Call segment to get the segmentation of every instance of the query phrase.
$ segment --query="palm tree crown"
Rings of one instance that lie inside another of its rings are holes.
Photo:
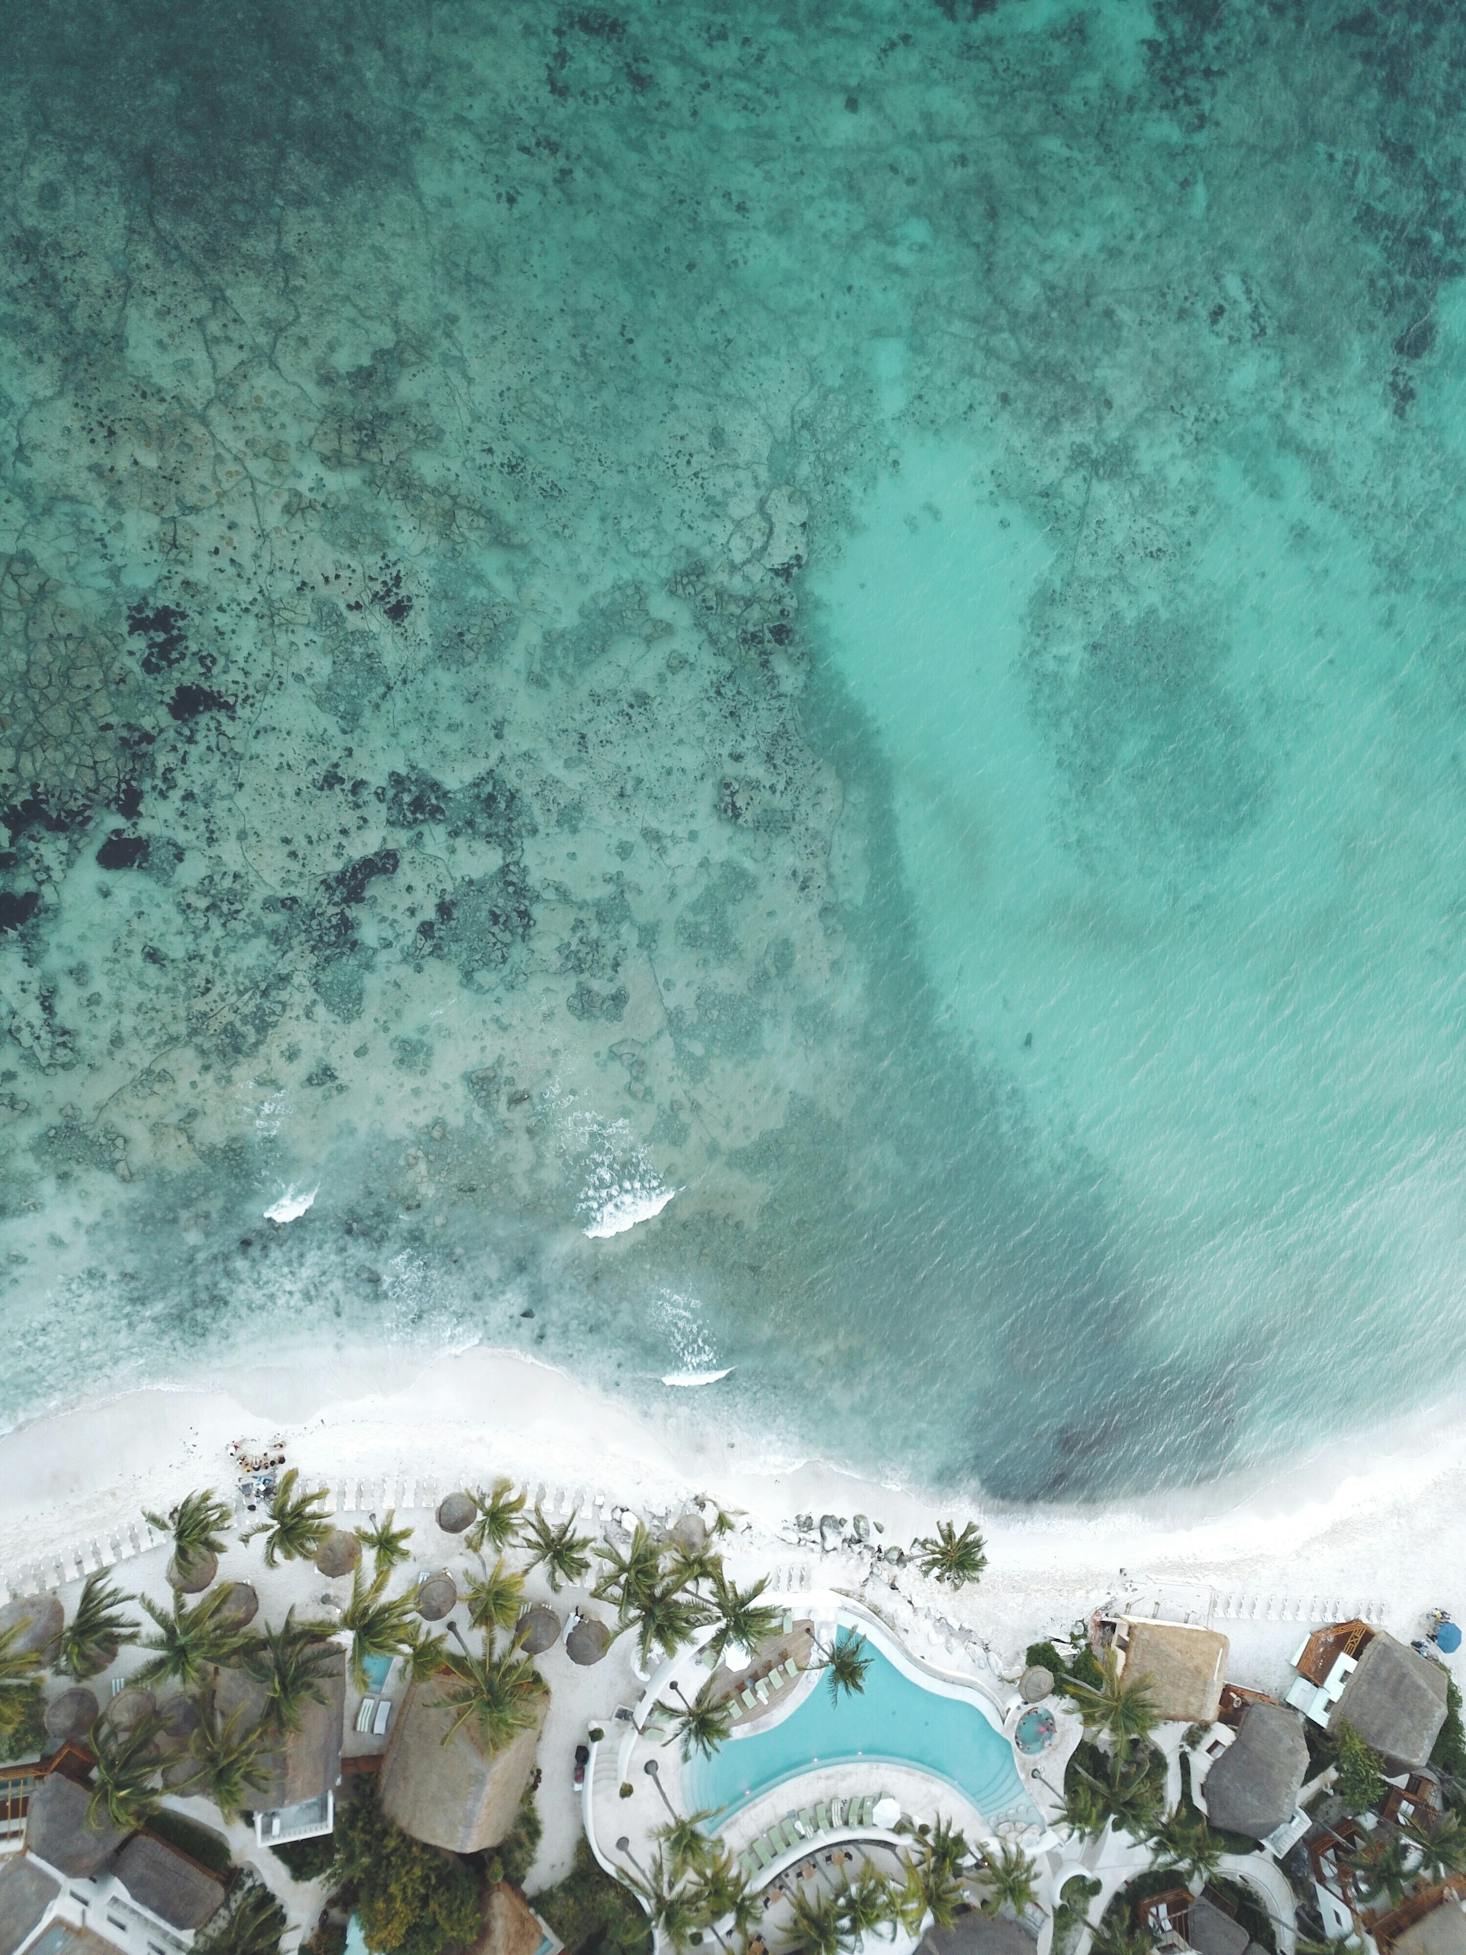
[[[657,1590],[662,1575],[663,1549],[643,1523],[637,1522],[630,1542],[625,1549],[609,1543],[596,1550],[605,1570],[590,1591],[593,1597],[614,1602],[621,1622],[628,1622]]]
[[[182,1594],[175,1597],[171,1610],[161,1608],[148,1597],[140,1597],[141,1605],[156,1625],[156,1632],[141,1639],[143,1648],[157,1652],[137,1670],[135,1681],[145,1684],[171,1678],[188,1688],[198,1688],[213,1667],[237,1661],[253,1644],[254,1639],[248,1630],[238,1627],[227,1614],[220,1620],[221,1611],[226,1609],[231,1594],[227,1586],[213,1590],[191,1605]]]
[[[11,1687],[33,1683],[39,1676],[44,1666],[41,1650],[20,1647],[22,1639],[31,1626],[32,1618],[26,1617],[0,1631],[0,1688]]]
[[[129,1731],[119,1734],[101,1717],[92,1728],[89,1744],[94,1760],[92,1789],[87,1811],[87,1825],[100,1831],[103,1817],[120,1830],[132,1831],[145,1822],[158,1808],[161,1798],[156,1782],[160,1720],[150,1714]]]
[[[558,1592],[563,1583],[579,1583],[590,1570],[591,1537],[575,1534],[573,1518],[557,1525],[548,1520],[537,1505],[531,1518],[522,1525],[523,1539],[533,1549],[528,1558],[528,1567],[543,1565],[552,1591]]]
[[[188,1493],[167,1518],[146,1509],[143,1517],[157,1532],[172,1536],[174,1552],[180,1563],[194,1562],[222,1553],[227,1543],[226,1531],[233,1522],[231,1510],[215,1497],[213,1488]]]
[[[642,1601],[636,1611],[638,1648],[643,1667],[649,1662],[654,1651],[659,1649],[668,1657],[674,1654],[709,1620],[706,1606],[682,1589],[675,1577],[670,1577]]]
[[[868,1653],[864,1636],[853,1632],[841,1634],[831,1646],[816,1645],[832,1700],[837,1701],[843,1696],[854,1696],[863,1693],[866,1677],[875,1659]]]
[[[486,1641],[479,1655],[464,1649],[449,1653],[434,1685],[436,1704],[458,1711],[444,1737],[444,1743],[466,1722],[471,1721],[487,1751],[500,1751],[521,1732],[533,1727],[539,1715],[539,1701],[546,1695],[546,1686],[530,1659],[519,1654],[497,1657]]]
[[[522,1573],[508,1568],[500,1556],[491,1569],[469,1579],[465,1588],[465,1597],[470,1621],[479,1628],[512,1630],[518,1621],[524,1601],[525,1580]]]
[[[1147,1739],[1159,1721],[1159,1713],[1152,1688],[1145,1678],[1125,1679],[1115,1652],[1106,1652],[1100,1685],[1091,1685],[1074,1678],[1067,1679],[1067,1688],[1077,1702],[1086,1727],[1104,1732],[1118,1747],[1126,1749]]]
[[[332,1523],[324,1508],[329,1496],[324,1488],[298,1493],[299,1471],[292,1467],[283,1473],[268,1506],[269,1519],[244,1537],[247,1541],[262,1533],[265,1537],[265,1563],[272,1568],[281,1560],[301,1560],[313,1557],[331,1530]]]
[[[1014,1915],[1021,1916],[1037,1906],[1037,1874],[1035,1864],[1027,1854],[1014,1845],[1005,1843],[995,1852],[985,1856],[983,1911],[996,1914],[1006,1906]]]
[[[500,1553],[519,1537],[526,1500],[525,1495],[514,1490],[510,1481],[502,1478],[495,1482],[487,1495],[478,1489],[472,1496],[479,1514],[464,1539],[470,1550],[481,1555],[487,1546]]]
[[[1161,1819],[1149,1834],[1149,1843],[1154,1851],[1158,1865],[1174,1868],[1193,1884],[1203,1884],[1219,1871],[1225,1850],[1203,1816],[1179,1810]]]
[[[984,1538],[974,1523],[969,1522],[958,1532],[951,1521],[940,1521],[934,1536],[920,1537],[914,1544],[918,1565],[923,1573],[956,1589],[979,1579],[987,1564]]]
[[[262,1758],[262,1730],[245,1726],[240,1712],[222,1721],[210,1704],[200,1706],[200,1722],[191,1737],[189,1749],[190,1771],[185,1783],[189,1792],[201,1792],[214,1801],[225,1821],[232,1821],[249,1801],[251,1794],[263,1790],[270,1780]]]
[[[252,1871],[245,1871],[230,1890],[224,1905],[194,1941],[194,1955],[278,1955],[286,1920],[285,1909]]]
[[[352,1675],[358,1689],[365,1691],[369,1682],[365,1663],[372,1657],[401,1655],[414,1649],[418,1639],[419,1621],[411,1593],[393,1597],[386,1595],[386,1574],[367,1579],[359,1566],[354,1575],[351,1595],[343,1611],[343,1626],[350,1632]]]
[[[278,1626],[266,1625],[261,1636],[243,1653],[242,1666],[265,1690],[269,1717],[282,1732],[298,1732],[306,1703],[327,1701],[327,1679],[335,1651],[323,1638],[330,1633],[323,1624],[295,1622],[292,1608]]]
[[[742,1591],[720,1573],[713,1580],[709,1604],[716,1617],[717,1625],[707,1647],[712,1660],[720,1661],[730,1648],[736,1645],[750,1652],[782,1630],[784,1612],[774,1605],[759,1601],[769,1585],[764,1577]]]
[[[375,1573],[379,1575],[389,1574],[396,1567],[410,1558],[410,1550],[407,1545],[413,1533],[412,1526],[395,1527],[395,1509],[389,1509],[381,1521],[372,1519],[368,1525],[354,1530],[358,1539],[372,1553]]]
[[[730,1737],[733,1721],[732,1706],[729,1700],[713,1701],[705,1689],[695,1700],[688,1702],[679,1690],[680,1708],[675,1710],[670,1705],[657,1705],[659,1710],[672,1712],[678,1726],[673,1736],[681,1738],[682,1756],[686,1759],[695,1754],[709,1758]]]
[[[138,1624],[124,1613],[126,1605],[137,1598],[108,1584],[105,1575],[98,1570],[87,1577],[69,1622],[62,1631],[55,1667],[65,1674],[81,1680],[111,1666],[121,1645],[137,1641]]]

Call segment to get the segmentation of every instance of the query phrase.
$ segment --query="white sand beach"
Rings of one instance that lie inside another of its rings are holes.
[[[1398,1634],[1413,1635],[1426,1608],[1466,1604],[1455,1585],[1466,1562],[1466,1473],[1450,1420],[1422,1419],[1244,1486],[1214,1487],[1155,1506],[985,1512],[914,1490],[863,1482],[826,1463],[758,1461],[719,1418],[716,1393],[668,1392],[667,1416],[653,1421],[561,1372],[514,1354],[476,1348],[419,1362],[397,1349],[229,1373],[212,1389],[136,1391],[25,1425],[0,1438],[0,1582],[19,1588],[30,1565],[129,1526],[146,1506],[165,1508],[192,1486],[232,1487],[231,1439],[277,1431],[306,1477],[331,1487],[344,1507],[362,1487],[475,1484],[503,1474],[532,1487],[603,1492],[610,1502],[663,1508],[700,1493],[748,1516],[740,1547],[771,1565],[821,1562],[819,1543],[795,1535],[795,1515],[869,1516],[882,1543],[904,1546],[937,1517],[978,1518],[988,1539],[989,1569],[980,1584],[956,1594],[932,1587],[912,1569],[862,1564],[871,1596],[888,1580],[916,1606],[976,1632],[996,1669],[1011,1669],[1029,1640],[1067,1627],[1099,1605],[1130,1599],[1146,1613],[1209,1615],[1233,1639],[1233,1677],[1272,1686],[1304,1622],[1362,1608]]]

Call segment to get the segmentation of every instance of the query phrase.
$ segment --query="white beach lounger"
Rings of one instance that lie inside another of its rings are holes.
[[[358,1733],[366,1733],[370,1731],[378,1700],[365,1696],[359,1705],[356,1719],[355,1728]]]
[[[757,1702],[761,1705],[767,1705],[769,1698],[769,1687],[766,1679],[758,1679],[753,1688]]]
[[[372,1734],[379,1737],[387,1735],[393,1710],[393,1701],[384,1698],[378,1703],[372,1726]]]
[[[757,1708],[758,1700],[755,1695],[754,1689],[750,1686],[741,1693],[742,1702],[749,1711]]]

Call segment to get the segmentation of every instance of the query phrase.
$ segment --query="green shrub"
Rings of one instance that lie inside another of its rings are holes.
[[[305,1955],[344,1955],[348,1930],[344,1923],[322,1918],[312,1935],[301,1944]]]
[[[1449,1781],[1466,1781],[1466,1732],[1462,1720],[1462,1696],[1454,1678],[1447,1673],[1447,1713],[1430,1755],[1430,1763]]]
[[[28,1680],[0,1689],[0,1763],[35,1761],[48,1746],[44,1723],[44,1698],[40,1682]]]
[[[334,1835],[326,1834],[302,1840],[270,1846],[270,1850],[284,1865],[294,1880],[304,1882],[322,1877],[330,1871],[336,1856],[336,1844]]]
[[[572,1872],[555,1886],[533,1897],[538,1912],[564,1943],[569,1955],[650,1955],[652,1943],[648,1919],[630,1891],[605,1873],[596,1861],[587,1841],[580,1839]]]
[[[1051,1641],[1041,1641],[1030,1645],[1025,1652],[1025,1666],[1046,1668],[1054,1674],[1060,1694],[1072,1694],[1070,1687],[1072,1680],[1095,1689],[1103,1682],[1103,1670],[1086,1642],[1080,1642],[1072,1654],[1065,1657]]]
[[[477,1937],[481,1927],[482,1877],[480,1870],[463,1858],[411,1838],[395,1826],[380,1810],[374,1792],[363,1791],[349,1801],[337,1817],[335,1873],[352,1902],[368,1949],[383,1955],[436,1955]]]
[[[1348,1723],[1338,1725],[1335,1741],[1335,1759],[1337,1774],[1334,1790],[1347,1812],[1357,1815],[1372,1810],[1384,1796],[1383,1760]]]
[[[233,1863],[229,1843],[219,1833],[169,1809],[163,1808],[154,1813],[147,1823],[146,1831],[189,1855],[193,1860],[217,1873],[226,1873]]]
[[[481,1867],[485,1880],[491,1884],[503,1880],[522,1888],[534,1859],[542,1834],[542,1828],[532,1790],[526,1792],[509,1833],[499,1845],[473,1857]]]

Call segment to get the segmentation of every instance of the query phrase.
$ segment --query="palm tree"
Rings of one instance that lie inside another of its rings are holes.
[[[804,1891],[796,1891],[792,1905],[792,1921],[780,1945],[787,1955],[844,1955],[844,1929],[840,1908],[833,1896],[821,1894],[812,1899]]]
[[[1193,1889],[1199,1889],[1219,1871],[1225,1849],[1203,1817],[1179,1810],[1160,1820],[1151,1831],[1147,1842],[1153,1850],[1157,1865],[1176,1869]]]
[[[959,1533],[950,1521],[938,1522],[936,1535],[918,1538],[913,1544],[918,1565],[922,1573],[956,1589],[979,1579],[987,1564],[984,1538],[974,1523],[968,1522]]]
[[[706,1647],[713,1662],[720,1662],[730,1647],[737,1645],[750,1652],[782,1630],[784,1613],[777,1607],[758,1600],[768,1587],[767,1578],[762,1578],[743,1591],[719,1573],[713,1580],[710,1606],[716,1617],[717,1626]]]
[[[954,1876],[972,1860],[972,1849],[962,1830],[940,1815],[927,1832],[921,1835],[915,1849],[915,1858],[924,1868]]]
[[[659,1586],[662,1574],[663,1548],[642,1522],[637,1522],[629,1545],[624,1550],[612,1544],[605,1544],[596,1549],[605,1569],[591,1590],[593,1598],[615,1602],[619,1619],[623,1624],[636,1615]]]
[[[44,1667],[41,1650],[20,1647],[21,1640],[32,1625],[32,1618],[26,1617],[0,1631],[0,1689],[32,1683],[38,1678]]]
[[[681,1950],[695,1939],[702,1924],[701,1911],[693,1897],[668,1876],[668,1872],[659,1854],[648,1877],[639,1876],[629,1882],[643,1899],[652,1925],[658,1936],[665,1939],[674,1949]]]
[[[1093,1838],[1103,1833],[1111,1818],[1103,1792],[1087,1774],[1077,1772],[1073,1784],[1065,1787],[1057,1820],[1072,1838]]]
[[[747,1879],[735,1868],[730,1854],[720,1841],[708,1839],[709,1852],[701,1863],[691,1870],[684,1883],[688,1897],[697,1911],[702,1924],[708,1926],[722,1949],[728,1951],[729,1943],[716,1924],[726,1919],[734,1939],[743,1949],[763,1922],[763,1908],[752,1892]]]
[[[144,1519],[159,1532],[173,1537],[173,1570],[181,1579],[206,1588],[217,1567],[217,1559],[227,1544],[226,1530],[232,1525],[233,1516],[230,1509],[215,1497],[212,1488],[189,1493],[166,1517],[144,1509]]]
[[[515,1492],[509,1480],[502,1478],[495,1481],[487,1496],[480,1489],[472,1494],[479,1515],[464,1537],[470,1551],[480,1554],[489,1546],[500,1553],[519,1537],[523,1524],[521,1517],[526,1505],[526,1495]]]
[[[830,1645],[815,1645],[833,1702],[838,1702],[841,1696],[854,1696],[863,1693],[866,1678],[874,1660],[867,1650],[865,1637],[859,1633],[847,1632]]]
[[[683,1759],[688,1759],[695,1753],[702,1757],[711,1757],[729,1737],[733,1722],[732,1705],[728,1700],[712,1701],[706,1688],[690,1703],[679,1689],[680,1711],[663,1704],[657,1709],[671,1712],[678,1724],[673,1738],[680,1738]]]
[[[893,1908],[896,1920],[912,1934],[919,1934],[928,1918],[938,1927],[950,1927],[967,1901],[967,1890],[950,1870],[913,1860],[905,1863],[901,1885],[893,1893]]]
[[[1028,1855],[1012,1844],[1004,1843],[995,1854],[987,1853],[984,1866],[985,1892],[980,1903],[983,1913],[996,1914],[1006,1907],[1016,1916],[1021,1917],[1035,1907],[1038,1899],[1035,1865]]]
[[[694,1591],[703,1583],[713,1584],[723,1578],[723,1558],[710,1543],[706,1542],[694,1548],[675,1543],[671,1547],[666,1564],[667,1572],[680,1586]]]
[[[373,1555],[374,1573],[381,1575],[389,1574],[396,1567],[410,1558],[410,1550],[406,1545],[414,1532],[410,1526],[395,1528],[395,1509],[389,1509],[380,1523],[373,1514],[368,1526],[354,1529],[356,1536]]]
[[[1156,1943],[1152,1935],[1137,1927],[1127,1918],[1121,1917],[1107,1922],[1103,1921],[1094,1932],[1091,1943],[1092,1955],[1155,1955]]]
[[[136,1598],[108,1584],[104,1574],[98,1570],[87,1577],[69,1622],[62,1631],[54,1668],[79,1680],[96,1674],[112,1665],[122,1644],[137,1641],[137,1623],[124,1613],[124,1607]]]
[[[469,1579],[464,1591],[470,1621],[479,1628],[512,1630],[519,1619],[524,1600],[525,1578],[519,1571],[508,1569],[500,1556],[491,1569]]]
[[[703,1809],[685,1816],[675,1815],[657,1829],[655,1834],[660,1854],[668,1867],[673,1883],[681,1883],[690,1875],[714,1863],[722,1849],[719,1842],[702,1830],[704,1821],[714,1816],[714,1809]]]
[[[232,1821],[250,1801],[250,1795],[263,1790],[270,1780],[262,1759],[262,1733],[259,1727],[246,1727],[239,1712],[223,1721],[211,1705],[200,1704],[200,1722],[191,1736],[189,1751],[191,1770],[182,1789],[193,1795],[200,1792],[212,1799],[226,1822]]]
[[[1120,1750],[1128,1750],[1147,1739],[1160,1719],[1152,1687],[1144,1677],[1125,1679],[1115,1652],[1106,1652],[1100,1685],[1091,1685],[1072,1677],[1066,1680],[1069,1692],[1077,1701],[1086,1727],[1105,1733]]]
[[[708,1619],[705,1605],[683,1590],[674,1578],[670,1578],[644,1599],[636,1610],[638,1651],[643,1668],[650,1662],[654,1650],[659,1649],[667,1656],[674,1655]]]
[[[441,1673],[449,1666],[450,1654],[444,1634],[434,1633],[419,1623],[410,1646],[402,1652],[402,1658],[408,1678],[414,1682],[425,1682]],[[458,1636],[456,1625],[450,1626]]]
[[[194,1940],[195,1955],[278,1955],[286,1920],[284,1908],[252,1871],[245,1871],[230,1889],[224,1905]]]
[[[1076,1762],[1073,1766],[1077,1781],[1089,1786],[1107,1822],[1139,1839],[1154,1829],[1159,1812],[1159,1792],[1151,1779],[1144,1757],[1131,1765],[1116,1757],[1110,1777],[1103,1779],[1095,1778]]]
[[[158,1808],[161,1796],[156,1781],[158,1759],[157,1740],[161,1726],[157,1715],[149,1715],[129,1731],[119,1734],[102,1717],[93,1725],[88,1744],[94,1759],[93,1783],[87,1810],[87,1825],[100,1832],[104,1818],[115,1827],[128,1832],[138,1829]]]
[[[335,1651],[323,1638],[328,1632],[324,1624],[294,1622],[293,1607],[278,1626],[266,1625],[261,1636],[243,1653],[240,1666],[264,1688],[269,1716],[279,1730],[289,1733],[299,1731],[306,1703],[327,1701],[327,1680]]]
[[[867,1863],[846,1886],[836,1903],[843,1931],[852,1943],[860,1944],[867,1933],[895,1926],[895,1897],[890,1879]]]
[[[411,1594],[387,1597],[385,1574],[367,1579],[360,1565],[354,1574],[351,1595],[343,1611],[343,1626],[350,1632],[352,1676],[357,1688],[365,1692],[368,1686],[367,1661],[374,1657],[391,1657],[410,1651],[417,1642],[419,1622]]]
[[[1362,1848],[1350,1858],[1350,1871],[1356,1876],[1362,1896],[1372,1903],[1384,1897],[1393,1905],[1398,1905],[1416,1884],[1416,1869],[1409,1849],[1400,1835],[1376,1833],[1368,1836]]]
[[[247,1541],[262,1533],[266,1537],[264,1557],[267,1566],[274,1568],[280,1560],[305,1560],[314,1556],[332,1527],[331,1519],[322,1509],[329,1496],[324,1488],[298,1494],[299,1471],[292,1467],[283,1473],[268,1506],[269,1520],[248,1532],[243,1538]]]
[[[1448,1810],[1429,1828],[1417,1822],[1408,1823],[1401,1828],[1402,1835],[1417,1852],[1419,1871],[1434,1881],[1466,1872],[1466,1826],[1457,1810]]]
[[[190,1690],[200,1687],[214,1667],[238,1661],[255,1641],[248,1630],[238,1627],[227,1613],[221,1622],[220,1613],[230,1601],[228,1586],[210,1591],[191,1605],[183,1594],[175,1595],[171,1612],[160,1607],[147,1596],[139,1597],[142,1607],[155,1623],[157,1633],[141,1638],[141,1646],[156,1653],[138,1669],[134,1681],[145,1684],[172,1678]]]
[[[528,1568],[543,1564],[552,1592],[558,1592],[563,1583],[579,1583],[589,1571],[591,1563],[588,1551],[592,1545],[591,1537],[577,1535],[574,1530],[574,1517],[557,1525],[549,1521],[538,1504],[531,1518],[521,1526],[523,1538],[533,1549],[528,1558]]]
[[[520,1733],[537,1724],[539,1702],[546,1694],[546,1686],[530,1659],[515,1653],[496,1658],[486,1637],[481,1654],[476,1655],[465,1648],[449,1653],[437,1680],[435,1704],[458,1712],[442,1739],[445,1744],[464,1723],[470,1721],[490,1754],[504,1748]]]

